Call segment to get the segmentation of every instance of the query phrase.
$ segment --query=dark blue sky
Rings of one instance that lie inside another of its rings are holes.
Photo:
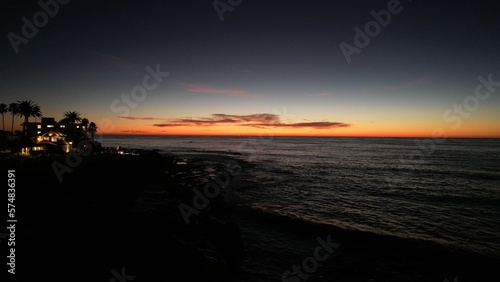
[[[454,134],[468,134],[473,127],[485,126],[484,131],[495,131],[493,125],[499,122],[500,90],[481,103],[460,129],[455,129],[442,117],[449,107],[463,102],[468,95],[473,95],[480,75],[500,82],[500,26],[498,1],[457,2],[431,1],[370,1],[245,1],[224,13],[222,22],[212,1],[72,1],[59,5],[59,9],[26,44],[19,44],[17,55],[8,35],[13,33],[22,37],[23,17],[31,21],[41,7],[36,0],[22,5],[14,1],[1,2],[2,38],[0,42],[1,103],[9,103],[30,98],[40,105],[44,116],[60,118],[65,110],[76,110],[98,123],[105,118],[115,125],[108,132],[153,132],[162,133],[191,132],[195,126],[202,133],[232,129],[223,123],[200,127],[189,123],[177,124],[180,120],[213,120],[213,114],[241,115],[274,114],[280,117],[280,123],[309,134],[360,135],[365,131],[378,136],[409,127],[421,136],[439,126]],[[374,20],[371,11],[387,10],[388,2],[399,10],[359,53],[352,54],[349,64],[339,45],[343,42],[354,46],[355,26],[364,30],[367,23]],[[134,87],[142,85],[147,66],[169,74],[141,100],[128,107],[128,111],[117,111],[117,105],[126,105],[121,99],[122,94],[129,95]],[[306,127],[305,122],[322,122],[326,127]],[[348,126],[336,128],[337,122]],[[232,126],[236,133],[243,130]]]

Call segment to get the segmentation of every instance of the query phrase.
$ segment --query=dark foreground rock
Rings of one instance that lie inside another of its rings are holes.
[[[234,281],[233,273],[237,267],[236,263],[238,254],[233,246],[242,244],[238,227],[209,217],[192,225],[186,225],[177,207],[178,203],[190,194],[184,191],[187,185],[195,185],[200,177],[195,177],[190,183],[186,178],[194,168],[184,165],[178,165],[176,158],[161,156],[155,152],[143,152],[139,155],[91,155],[82,158],[82,162],[63,174],[63,181],[59,182],[54,169],[54,162],[64,165],[68,164],[64,157],[28,159],[22,158],[2,161],[2,170],[16,170],[17,248],[16,274],[20,278],[34,277],[54,281]],[[169,200],[162,205],[154,207],[159,198]]]
[[[163,156],[156,152],[145,151],[137,155],[91,155],[83,158],[80,164],[70,167],[60,183],[54,171],[54,161],[67,166],[66,157],[3,159],[0,165],[5,174],[8,169],[16,171],[16,213],[18,221],[16,229],[16,272],[21,282],[34,277],[51,281],[242,281],[306,281],[296,273],[285,274],[300,265],[303,270],[306,259],[310,264],[319,239],[327,240],[328,236],[341,245],[316,267],[309,265],[308,281],[443,281],[447,278],[451,282],[456,276],[459,281],[496,281],[496,268],[500,263],[499,259],[447,249],[435,244],[341,229],[283,217],[242,206],[227,205],[219,198],[215,198],[187,224],[179,210],[179,203],[192,204],[193,189],[201,187],[210,180],[210,173],[225,169],[199,159],[184,160],[171,156]]]

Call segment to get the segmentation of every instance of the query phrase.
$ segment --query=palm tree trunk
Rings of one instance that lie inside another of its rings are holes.
[[[11,131],[11,135],[13,135],[13,129],[15,116],[13,112],[12,117],[12,124]]]
[[[28,136],[27,131],[28,122],[28,118],[26,115],[25,119],[25,123],[23,125],[23,129],[25,133],[25,137],[26,137]]]

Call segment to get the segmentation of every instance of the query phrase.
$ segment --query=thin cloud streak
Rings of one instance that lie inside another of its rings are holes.
[[[119,132],[124,133],[131,133],[135,134],[140,133],[148,133],[148,131],[136,130],[124,130]]]
[[[163,118],[146,117],[139,117],[123,116],[118,116],[116,117],[121,119],[136,120],[166,120]]]
[[[158,127],[171,127],[188,126],[192,126],[192,124],[173,123],[164,123],[162,124],[153,124],[153,126]]]
[[[274,114],[267,114],[263,114],[241,115],[214,114],[212,115],[216,120],[218,119],[225,120],[223,119],[243,122],[255,122],[269,124],[279,123],[280,119],[278,115]]]
[[[131,76],[139,75],[139,70],[130,62],[124,59],[118,57],[114,55],[95,51],[85,51],[85,53],[97,57],[101,60],[101,68],[108,71],[113,72],[120,72],[125,73]]]
[[[267,114],[240,115],[214,114],[210,117],[194,119],[189,118],[177,119],[171,119],[166,123],[153,124],[153,126],[160,127],[191,126],[204,126],[227,125],[243,126],[261,128],[271,127],[302,128],[327,129],[350,127],[352,125],[346,123],[338,122],[321,121],[317,122],[282,123],[278,115],[274,114]]]
[[[287,123],[273,124],[259,124],[255,125],[257,127],[278,127],[299,128],[306,128],[325,129],[340,128],[349,127],[352,125],[340,122],[303,122],[301,123],[291,123],[285,124]],[[254,126],[254,125],[246,125],[249,126]]]
[[[207,85],[201,84],[183,84],[183,88],[184,87],[189,91],[195,93],[203,93],[216,94],[220,94],[234,96],[252,96],[246,90],[238,89],[233,89],[215,88]]]

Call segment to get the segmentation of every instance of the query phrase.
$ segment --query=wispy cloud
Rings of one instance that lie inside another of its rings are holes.
[[[236,96],[253,96],[246,91],[247,90],[228,88],[217,88],[210,86],[202,84],[183,84],[181,85],[189,91],[195,93],[201,93],[218,94]]]
[[[142,133],[148,133],[148,131],[134,130],[124,130],[120,132],[123,133],[135,133],[133,134]]]
[[[270,124],[272,125],[266,124],[259,124],[256,126],[263,127],[280,127],[299,128],[307,128],[324,129],[341,128],[346,127],[350,127],[350,124],[348,124],[340,122],[303,122],[299,123],[288,123]]]
[[[159,124],[153,124],[153,126],[160,127],[170,127],[187,126],[191,126],[190,124],[174,123],[161,123]]]
[[[95,51],[86,51],[85,53],[92,55],[100,59],[101,67],[103,69],[110,72],[114,72],[125,73],[129,75],[134,76],[139,74],[139,70],[130,62],[124,59],[118,57],[114,55]]]
[[[268,128],[272,127],[275,128],[279,127],[296,128],[332,129],[335,128],[349,127],[351,125],[341,122],[319,121],[315,122],[283,123],[278,115],[263,113],[264,114],[240,115],[218,114],[214,114],[209,117],[199,118],[195,119],[191,118],[174,119],[170,119],[163,123],[154,124],[154,126],[159,127],[191,126],[203,126],[226,125],[246,126],[260,128]]]
[[[166,120],[163,118],[147,117],[141,117],[125,116],[117,116],[117,118],[131,120]]]
[[[272,124],[279,123],[280,119],[278,115],[274,114],[270,114],[262,113],[262,114],[243,115],[239,115],[217,114],[213,114],[212,117],[216,120],[230,120],[234,122],[253,123],[259,123]]]

